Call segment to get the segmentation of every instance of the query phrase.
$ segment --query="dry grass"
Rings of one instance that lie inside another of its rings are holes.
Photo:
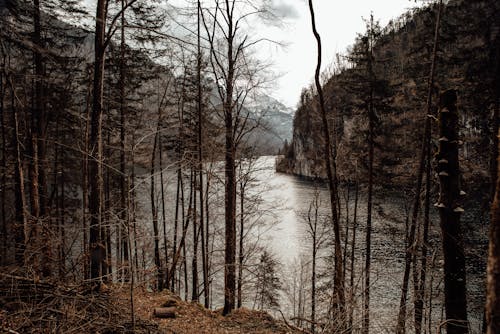
[[[223,317],[220,310],[216,311],[206,310],[201,304],[185,302],[168,291],[150,293],[141,287],[134,290],[135,318],[133,324],[130,309],[130,286],[117,284],[107,287],[99,294],[90,292],[85,286],[35,280],[20,276],[0,274],[0,333],[99,333],[103,334],[126,333],[141,333],[156,334],[163,333],[192,334],[233,333],[258,333],[262,334],[273,333],[300,333],[300,331],[274,319],[268,313],[242,309],[236,310],[231,315]],[[167,305],[176,308],[176,319],[157,319],[152,316],[154,308]]]
[[[135,310],[138,317],[144,319],[148,319],[154,321],[159,324],[159,330],[163,333],[192,334],[233,333],[257,333],[261,334],[276,333],[302,333],[294,328],[289,327],[283,322],[275,320],[268,313],[244,309],[239,309],[234,311],[231,315],[224,317],[221,310],[212,311],[206,309],[201,305],[197,303],[184,302],[177,296],[168,291],[156,293],[148,292],[141,288],[137,288],[134,293]],[[172,319],[154,319],[152,315],[154,307],[162,307],[166,303],[171,304],[175,304],[176,310],[176,318]],[[128,303],[128,287],[119,288],[115,287],[113,294],[117,296],[124,304]]]

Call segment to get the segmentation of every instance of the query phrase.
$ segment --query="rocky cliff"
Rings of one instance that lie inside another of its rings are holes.
[[[369,36],[374,40],[372,57],[374,90],[373,101],[377,117],[375,147],[375,174],[379,184],[394,186],[411,184],[416,166],[423,130],[424,119],[433,115],[425,115],[428,81],[437,9],[435,4],[406,13],[383,28],[377,25],[371,26],[371,36],[366,33],[358,37],[344,58],[339,71],[328,79],[324,86],[333,138],[337,144],[336,154],[339,178],[349,181],[365,178],[367,162],[367,129],[368,119],[367,106],[369,97],[367,61],[363,43]],[[433,89],[433,101],[437,101],[439,91],[455,87],[459,92],[461,121],[462,157],[461,164],[465,179],[480,184],[488,181],[488,171],[492,133],[492,115],[499,96],[495,83],[498,76],[500,3],[485,0],[471,1],[456,0],[447,2],[443,9],[436,66],[436,83]],[[316,109],[317,99],[313,87],[303,91],[294,119],[293,141],[282,149],[284,153],[277,166],[279,171],[311,177],[325,177],[325,171],[322,159],[323,142],[320,118]],[[438,124],[433,121],[433,139]],[[436,108],[433,102],[432,114]]]

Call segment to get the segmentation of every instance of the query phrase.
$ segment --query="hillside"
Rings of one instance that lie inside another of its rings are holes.
[[[140,287],[134,288],[134,317],[132,317],[130,301],[130,285],[113,284],[105,287],[100,294],[93,294],[86,290],[84,285],[66,285],[15,276],[1,273],[0,278],[0,333],[41,333],[52,332],[75,333],[142,333],[157,334],[176,333],[180,334],[251,333],[269,334],[274,333],[299,333],[303,332],[281,321],[276,320],[267,313],[243,308],[234,311],[231,315],[223,317],[220,310],[208,310],[198,303],[182,301],[180,297],[168,291],[156,292]],[[173,318],[163,319],[154,316],[154,309],[166,306],[173,310]]]
[[[433,4],[403,15],[384,28],[376,27],[376,37],[373,51],[375,86],[375,110],[378,118],[375,141],[375,174],[379,184],[390,186],[398,186],[411,184],[417,161],[416,157],[423,133],[424,115],[437,5]],[[491,138],[491,126],[495,96],[494,84],[497,56],[495,52],[499,39],[499,3],[488,1],[468,1],[455,0],[447,2],[443,10],[437,57],[436,80],[433,97],[435,103],[439,91],[453,88],[458,90],[461,117],[462,157],[461,165],[466,182],[475,182],[477,186],[488,182]],[[367,132],[368,116],[366,110],[368,94],[366,82],[366,61],[363,57],[363,36],[360,35],[344,59],[345,64],[339,64],[341,69],[324,84],[328,110],[335,133],[337,144],[337,156],[338,172],[341,179],[353,181],[358,178],[364,179],[367,171]],[[319,115],[315,107],[315,92],[311,88],[304,91],[294,119],[293,139],[291,145],[285,148],[285,156],[277,170],[309,177],[325,177],[322,153],[323,142]],[[360,167],[356,174],[350,172],[356,167]],[[433,133],[438,126],[435,122]]]

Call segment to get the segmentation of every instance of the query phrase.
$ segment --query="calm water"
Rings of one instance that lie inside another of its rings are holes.
[[[307,227],[304,217],[316,192],[319,192],[321,212],[325,214],[329,213],[328,191],[326,187],[299,177],[275,172],[275,157],[260,157],[256,164],[258,171],[255,175],[256,180],[253,186],[253,191],[262,197],[261,209],[267,213],[267,221],[273,226],[263,234],[262,242],[274,251],[282,263],[282,275],[287,280],[300,258],[310,259],[310,247],[306,237]],[[373,211],[371,293],[371,321],[373,329],[379,333],[392,333],[398,311],[404,264],[404,236],[407,205],[409,199],[405,199],[406,194],[393,193],[375,197]],[[442,300],[443,294],[439,229],[435,211],[432,218],[434,222],[430,237],[432,248],[429,254],[433,256],[430,262],[433,267],[432,273],[428,274],[428,282],[432,281],[432,307],[427,306],[426,312],[432,311],[434,321],[430,327],[434,334],[437,330],[437,325],[441,319]],[[356,247],[355,280],[358,284],[357,292],[363,291],[360,285],[365,253],[365,244],[366,202],[363,189],[361,189],[358,207],[358,226]],[[480,290],[481,273],[469,278],[470,290],[473,294],[469,309],[471,313],[472,333],[479,332],[482,305],[477,305],[478,294]],[[344,216],[348,208],[351,220],[354,209],[354,194],[351,190],[349,208],[346,207],[346,189],[341,189],[341,209]],[[409,310],[412,310],[412,300],[409,299]],[[346,272],[346,278],[350,278],[350,273]],[[353,232],[349,231],[349,240]],[[342,225],[345,229],[345,219]]]

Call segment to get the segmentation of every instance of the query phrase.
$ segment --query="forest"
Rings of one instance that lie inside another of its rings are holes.
[[[316,1],[305,0],[315,71],[310,73],[311,83],[302,89],[296,108],[290,108],[271,96],[278,75],[271,63],[258,57],[262,43],[283,47],[254,27],[261,25],[283,28],[283,0],[0,0],[0,333],[449,333],[500,333],[500,131],[500,2],[493,0],[425,0],[382,26],[374,13],[364,19],[365,30],[325,68],[324,37],[336,31],[321,31]]]

